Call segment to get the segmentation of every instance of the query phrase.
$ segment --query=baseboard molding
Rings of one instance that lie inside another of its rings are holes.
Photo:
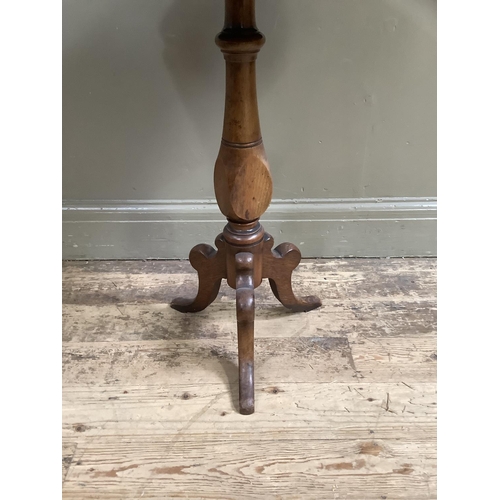
[[[363,198],[359,199],[317,199],[277,200],[273,202],[262,219],[265,230],[273,235],[277,244],[284,241],[293,242],[299,247],[304,257],[375,257],[436,256],[437,202],[435,198]],[[225,222],[214,200],[139,201],[135,200],[79,201],[66,200],[63,204],[63,259],[185,259],[194,245],[204,242],[212,244],[215,237],[223,229]]]

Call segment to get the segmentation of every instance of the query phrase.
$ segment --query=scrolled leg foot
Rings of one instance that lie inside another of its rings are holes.
[[[296,297],[292,288],[292,271],[299,265],[301,258],[301,254],[298,248],[291,243],[282,243],[276,249],[272,250],[274,242],[272,237],[266,233],[265,240],[263,267],[263,276],[268,278],[274,295],[285,307],[295,312],[307,312],[322,306],[320,299],[316,296]]]
[[[236,269],[236,297],[238,340],[239,374],[239,397],[240,413],[246,415],[254,413],[254,323],[255,312],[253,275],[254,259],[252,254],[247,252],[242,252],[235,255]]]
[[[218,251],[209,245],[205,244],[201,244],[194,247],[191,251],[189,257],[190,262],[193,267],[198,273],[199,280],[198,293],[194,299],[178,298],[174,299],[171,304],[172,308],[183,313],[192,312],[198,312],[203,310],[211,304],[216,298],[219,291],[222,279],[226,277],[225,249],[223,241],[219,235],[216,241]]]

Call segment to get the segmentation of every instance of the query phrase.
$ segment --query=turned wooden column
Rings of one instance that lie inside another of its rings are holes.
[[[215,169],[215,192],[218,204],[222,212],[231,222],[249,223],[257,220],[265,211],[270,204],[272,193],[272,180],[262,140],[258,111],[256,84],[256,61],[259,50],[265,44],[265,38],[255,27],[254,0],[226,0],[226,16],[224,29],[215,39],[223,54],[226,62],[226,96],[224,122],[221,146]]]
[[[240,412],[244,414],[254,413],[254,289],[261,284],[263,278],[268,278],[275,297],[285,306],[294,311],[308,311],[320,306],[321,302],[315,297],[297,298],[292,291],[291,274],[300,262],[301,256],[296,246],[290,243],[283,243],[273,250],[273,238],[261,226],[259,219],[270,204],[272,195],[272,180],[261,136],[256,89],[256,61],[258,53],[266,39],[256,28],[255,15],[255,0],[225,0],[225,16],[224,29],[216,36],[216,42],[224,56],[226,64],[226,91],[224,121],[221,145],[215,166],[214,177],[215,196],[222,214],[226,216],[228,223],[216,240],[217,251],[209,245],[201,244],[193,248],[190,254],[190,262],[198,272],[199,280],[198,295],[193,299],[175,299],[171,306],[182,312],[197,312],[207,307],[217,296],[222,279],[226,279],[229,286],[236,289],[239,371],[239,390]]]

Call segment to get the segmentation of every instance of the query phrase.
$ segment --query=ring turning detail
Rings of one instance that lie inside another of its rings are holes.
[[[270,205],[272,194],[272,179],[261,135],[257,100],[255,64],[258,52],[265,42],[265,37],[256,29],[255,14],[255,0],[225,0],[225,19],[223,31],[215,38],[226,60],[226,91],[224,120],[221,144],[214,172],[214,185],[217,202],[222,213],[229,222],[215,241],[216,249],[206,244],[197,245],[190,252],[189,259],[199,278],[198,293],[194,299],[175,299],[170,306],[183,313],[202,311],[216,299],[222,279],[226,279],[229,286],[236,290],[239,372],[239,397],[240,413],[247,415],[254,413],[254,323],[255,311],[254,290],[267,277],[275,297],[287,308],[295,312],[306,312],[321,306],[320,300],[313,296],[297,298],[292,289],[291,276],[301,259],[300,251],[292,243],[282,243],[273,250],[274,239],[265,232],[258,220]]]

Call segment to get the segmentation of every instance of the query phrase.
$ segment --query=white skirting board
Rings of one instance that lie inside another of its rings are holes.
[[[325,257],[383,257],[436,256],[437,198],[357,198],[353,199],[305,199],[273,201],[261,220],[265,230],[273,236],[276,244],[287,241],[297,244],[304,258]],[[63,258],[68,260],[119,259],[187,259],[191,248],[199,243],[213,244],[214,239],[222,230],[226,222],[214,200],[118,200],[88,201],[64,200],[63,205]]]

